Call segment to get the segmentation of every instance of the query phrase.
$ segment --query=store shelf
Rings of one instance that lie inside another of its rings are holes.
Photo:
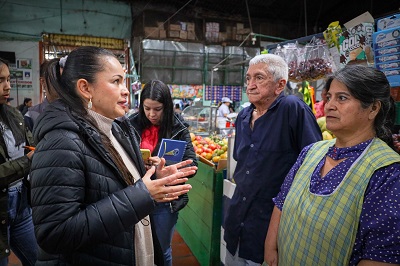
[[[211,132],[215,130],[215,125],[216,107],[196,106],[189,106],[182,111],[182,116],[189,125],[189,131],[197,135],[208,136]]]

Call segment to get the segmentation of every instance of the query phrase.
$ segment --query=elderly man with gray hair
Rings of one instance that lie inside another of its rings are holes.
[[[246,77],[247,86],[246,93],[251,104],[239,113],[236,120],[236,131],[233,158],[238,162],[232,178],[236,184],[236,188],[228,207],[224,223],[224,238],[227,248],[227,254],[225,260],[225,265],[260,265],[264,259],[264,242],[274,205],[272,200],[278,193],[285,177],[296,160],[303,147],[320,140],[322,136],[314,115],[309,106],[297,97],[291,95],[285,96],[283,92],[288,78],[288,66],[281,57],[271,54],[263,54],[255,57],[250,61]]]

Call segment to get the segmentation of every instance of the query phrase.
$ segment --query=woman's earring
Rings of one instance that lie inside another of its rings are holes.
[[[92,109],[92,103],[91,98],[89,98],[88,107],[88,109]]]

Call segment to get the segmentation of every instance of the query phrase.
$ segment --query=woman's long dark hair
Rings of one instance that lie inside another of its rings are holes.
[[[59,64],[59,58],[55,58],[50,60],[45,60],[40,66],[40,76],[44,81],[46,88],[46,95],[49,102],[51,102],[57,98],[58,97],[57,93],[53,87],[49,78],[50,74],[49,72],[50,72],[57,67],[57,64]]]
[[[51,84],[51,86],[57,93],[61,101],[71,109],[71,113],[84,119],[94,127],[95,127],[101,136],[102,142],[105,147],[110,154],[114,162],[122,173],[123,177],[127,184],[132,185],[134,181],[132,176],[122,159],[111,143],[110,139],[100,130],[96,122],[88,113],[87,109],[85,108],[86,102],[77,91],[76,84],[79,79],[84,79],[93,84],[96,80],[96,74],[104,70],[105,62],[105,58],[110,57],[116,58],[112,52],[98,47],[84,46],[74,50],[69,54],[61,75],[59,62],[51,65],[54,67],[50,67],[48,74],[48,80]]]
[[[6,104],[0,104],[0,119],[11,131],[15,140],[16,146],[18,146],[23,143],[25,142],[25,133],[24,131],[25,127],[21,127],[20,123],[20,119],[18,119],[18,117],[15,113],[10,111],[12,107],[11,107]],[[5,68],[3,67],[9,68],[8,62],[5,60],[0,58],[0,69]],[[4,134],[3,133],[0,127],[0,134]]]
[[[334,79],[344,84],[348,89],[352,96],[353,96],[360,101],[363,108],[367,108],[377,101],[381,102],[381,107],[374,121],[374,127],[377,137],[386,142],[389,146],[393,148],[392,131],[394,127],[395,115],[395,108],[394,101],[390,94],[390,85],[384,73],[374,68],[361,65],[347,65],[347,66],[339,70],[330,76],[327,80],[325,87],[328,91],[333,80]]]
[[[171,138],[174,119],[174,108],[172,99],[170,91],[167,85],[161,81],[157,80],[152,80],[145,84],[140,96],[139,115],[139,124],[143,129],[151,126],[152,124],[148,119],[145,114],[143,103],[146,99],[150,99],[158,102],[163,104],[163,114],[161,120],[159,132],[158,136],[160,141],[162,137],[163,138]]]

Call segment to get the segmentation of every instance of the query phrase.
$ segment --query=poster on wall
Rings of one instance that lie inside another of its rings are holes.
[[[17,59],[15,65],[10,65],[10,69],[11,81],[10,79],[11,86],[19,90],[19,89],[24,90],[33,90],[32,71],[32,59]]]
[[[205,100],[207,100],[211,101],[216,104],[223,98],[221,97],[227,97],[234,101],[241,101],[242,99],[242,86],[238,86],[224,85],[226,86],[220,85],[216,85],[212,87],[210,86],[206,86],[205,93]]]
[[[203,94],[203,86],[201,85],[169,85],[168,83],[168,87],[169,87],[171,92],[172,98],[202,98]]]

